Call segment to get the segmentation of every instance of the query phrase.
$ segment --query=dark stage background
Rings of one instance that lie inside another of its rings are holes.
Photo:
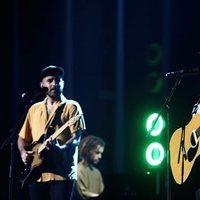
[[[165,160],[161,169],[150,170],[145,162],[144,149],[147,142],[145,126],[145,118],[150,112],[163,110],[162,116],[169,116],[169,133],[165,130],[164,141],[168,143],[168,135],[171,136],[176,129],[188,123],[191,118],[191,109],[200,96],[199,76],[184,76],[169,103],[169,109],[162,108],[168,97],[175,82],[175,76],[166,77],[165,74],[170,71],[200,67],[200,30],[199,26],[200,14],[199,9],[200,5],[199,1],[173,0],[61,0],[55,1],[51,0],[1,0],[0,7],[1,19],[0,43],[1,89],[1,126],[0,143],[1,168],[0,172],[1,186],[0,199],[27,199],[26,187],[22,192],[19,187],[18,176],[21,165],[16,144],[16,136],[26,108],[31,101],[22,99],[23,92],[32,91],[37,87],[38,77],[41,69],[48,65],[60,65],[66,70],[65,83],[65,95],[80,102],[85,116],[87,127],[85,134],[95,134],[101,136],[106,142],[106,149],[99,167],[103,174],[106,186],[105,193],[105,200],[117,199],[122,200],[131,199],[138,200],[147,199],[151,200],[158,199],[167,200],[180,198],[189,195],[191,200],[194,199],[194,190],[197,184],[192,178],[182,185],[178,185],[174,182],[171,172],[167,173],[167,165]],[[147,170],[151,171],[150,175],[146,174]]]

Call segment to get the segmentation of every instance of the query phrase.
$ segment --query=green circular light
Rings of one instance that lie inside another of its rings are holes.
[[[159,143],[157,142],[153,142],[155,143],[152,143],[147,147],[146,152],[146,159],[149,164],[153,166],[155,166],[160,165],[164,158],[164,150],[163,146]]]
[[[159,116],[159,117],[156,123],[155,122],[155,126],[154,123],[158,115],[158,113],[154,113],[150,115],[147,120],[146,124],[146,128],[149,133],[150,130],[150,135],[152,136],[156,136],[160,134],[164,127],[164,121],[162,117],[163,116]],[[153,124],[154,126],[152,129]]]

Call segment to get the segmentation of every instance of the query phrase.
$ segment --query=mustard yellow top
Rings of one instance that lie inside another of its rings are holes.
[[[77,170],[78,172],[77,185],[77,189],[79,193],[82,197],[83,199],[87,199],[93,196],[92,195],[92,194],[96,194],[98,197],[104,190],[104,184],[103,179],[101,173],[97,168],[92,165],[88,165],[84,164],[81,162],[80,163],[79,161]]]
[[[73,100],[69,100],[62,96],[61,100],[55,109],[48,118],[46,106],[46,100],[33,104],[29,109],[23,125],[18,135],[27,142],[31,144],[36,143],[42,139],[47,131],[48,127],[51,123],[56,115],[56,124],[54,127],[55,131],[57,130],[70,119],[75,116],[82,114],[82,110],[78,102]],[[85,123],[83,115],[81,115],[81,118],[76,122],[68,127],[57,137],[56,142],[58,146],[55,150],[51,151],[51,153],[48,152],[47,160],[44,159],[42,165],[42,172],[37,180],[37,181],[42,182],[53,180],[77,179],[77,170],[76,172],[77,165],[78,153],[77,144],[68,145],[64,148],[60,148],[60,144],[61,145],[65,144],[72,134],[78,131],[82,131],[86,129]],[[60,109],[59,114],[56,114],[56,110]]]

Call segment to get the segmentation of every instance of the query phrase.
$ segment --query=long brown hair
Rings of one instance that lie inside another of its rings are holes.
[[[94,151],[98,145],[105,147],[105,141],[101,138],[97,136],[93,135],[89,135],[85,137],[84,137],[81,141],[79,145],[79,160],[84,159],[88,161],[93,150]]]

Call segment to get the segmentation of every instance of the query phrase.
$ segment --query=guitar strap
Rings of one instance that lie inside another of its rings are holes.
[[[60,125],[59,124],[61,125],[62,121],[61,123],[60,117],[62,113],[63,109],[65,105],[65,103],[64,103],[59,106],[58,107],[55,112],[53,119],[49,121],[49,123],[47,125],[47,130],[44,136],[44,141],[52,135],[55,131],[56,125]]]
[[[184,173],[184,162],[186,159],[185,143],[185,128],[186,127],[182,128],[181,141],[181,147],[180,151],[181,151],[182,158],[181,161],[182,159],[181,168],[181,183],[183,183]]]

